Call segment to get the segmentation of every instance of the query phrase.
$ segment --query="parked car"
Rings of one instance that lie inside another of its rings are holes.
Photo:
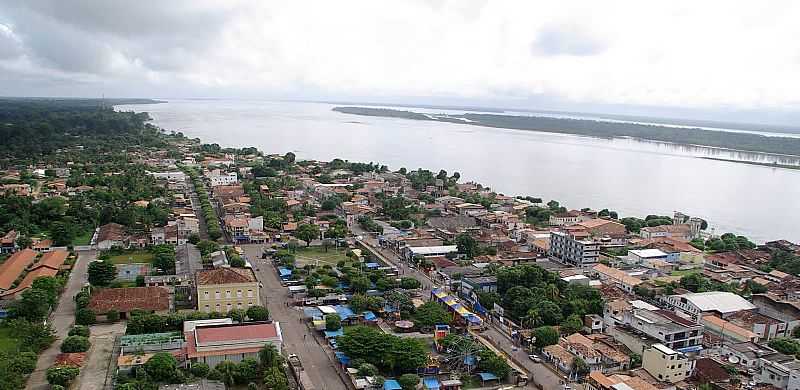
[[[541,358],[534,354],[529,354],[528,356],[530,360],[534,362],[535,363],[541,363]]]

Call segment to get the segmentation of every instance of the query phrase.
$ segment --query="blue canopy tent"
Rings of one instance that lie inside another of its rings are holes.
[[[481,378],[481,382],[485,383],[485,382],[493,380],[498,380],[499,382],[499,379],[495,374],[487,372],[476,373]]]
[[[342,352],[335,352],[335,355],[338,361],[342,364],[346,366],[349,364],[350,360],[351,359]]]
[[[292,271],[289,269],[285,267],[278,267],[278,270],[280,278],[285,280],[292,276]]]
[[[425,377],[423,380],[423,384],[426,389],[431,390],[438,390],[440,387],[440,383],[438,379],[434,377]]]
[[[321,311],[318,308],[314,307],[306,307],[302,310],[304,311],[304,316],[307,318],[321,318],[323,315]]]
[[[380,267],[380,264],[372,262],[368,263],[366,263],[365,266],[369,269],[376,269]]]
[[[370,322],[375,321],[377,320],[377,316],[371,311],[365,311],[364,310],[363,315],[364,320]]]
[[[401,390],[402,388],[397,380],[391,379],[386,379],[384,383],[383,389],[386,390]]]
[[[352,310],[349,306],[342,305],[338,305],[334,307],[334,308],[342,321],[346,320],[354,316],[354,312]]]
[[[326,339],[335,338],[343,335],[343,328],[340,328],[340,329],[333,331],[326,330],[324,331],[325,337]]]

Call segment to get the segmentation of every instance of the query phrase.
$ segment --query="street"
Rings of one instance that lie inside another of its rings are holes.
[[[273,320],[279,322],[283,337],[284,348],[287,353],[296,353],[300,358],[304,368],[317,389],[328,390],[343,390],[348,388],[341,380],[340,373],[317,340],[319,340],[303,322],[301,311],[291,307],[287,307],[285,303],[290,301],[287,288],[282,286],[275,270],[269,259],[261,259],[262,245],[258,244],[242,245],[245,255],[252,265],[259,281],[263,284],[261,300],[268,309]]]
[[[97,253],[93,251],[80,251],[64,290],[60,297],[55,311],[50,315],[49,322],[57,337],[56,341],[39,356],[35,370],[28,379],[26,389],[39,390],[45,390],[51,388],[46,379],[46,370],[54,364],[56,356],[60,353],[61,340],[67,337],[67,333],[74,322],[74,314],[76,307],[73,297],[78,293],[87,280],[88,263],[94,261]]]
[[[511,339],[489,322],[489,328],[481,334],[497,348],[513,359],[514,363],[523,367],[527,372],[531,380],[545,389],[557,389],[562,387],[561,377],[552,370],[541,363],[535,363],[529,359],[526,352],[520,348],[514,350]],[[395,252],[380,248],[376,239],[356,225],[350,227],[354,234],[363,236],[361,242],[367,245],[386,262],[397,267],[402,272],[400,276],[412,276],[421,282],[424,288],[424,296],[429,298],[431,288],[435,283],[428,276],[416,269],[409,268]]]

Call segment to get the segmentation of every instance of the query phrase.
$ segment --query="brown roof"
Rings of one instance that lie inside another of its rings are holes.
[[[29,288],[36,279],[40,277],[52,277],[57,275],[58,269],[51,268],[42,266],[34,269],[27,274],[17,287],[13,289],[9,290],[2,294],[2,296],[14,295]]]
[[[15,253],[6,260],[0,267],[0,289],[7,290],[13,285],[14,281],[18,278],[28,265],[30,265],[37,256],[37,252],[30,249],[25,249]]]
[[[133,310],[160,311],[164,311],[169,309],[169,291],[160,287],[134,287],[130,288],[110,288],[98,290],[92,294],[90,301],[89,308],[98,313],[105,313],[111,310],[116,310],[120,312],[129,312]]]
[[[79,367],[82,367],[85,361],[87,356],[87,352],[79,352],[75,353],[61,353],[56,356],[55,365],[67,365]]]
[[[5,234],[0,240],[0,244],[1,243],[5,245],[13,245],[18,237],[18,233],[15,230],[11,230]]]
[[[274,323],[257,323],[259,324],[228,326],[221,326],[199,327],[195,329],[198,343],[212,343],[242,340],[251,340],[269,338],[273,338],[277,336],[277,328]]]
[[[241,283],[258,282],[252,270],[245,268],[218,268],[216,269],[199,271],[197,274],[197,283],[200,285],[205,285],[228,284]]]
[[[54,250],[44,254],[36,264],[34,268],[46,267],[51,268],[57,270],[62,266],[69,254],[66,250]]]
[[[100,227],[98,235],[97,242],[101,242],[109,240],[116,241],[123,240],[126,234],[124,226],[116,223],[110,223]]]

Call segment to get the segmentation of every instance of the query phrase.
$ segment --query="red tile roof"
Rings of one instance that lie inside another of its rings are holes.
[[[170,301],[169,294],[167,290],[160,287],[133,287],[131,288],[110,288],[98,290],[92,294],[90,301],[89,308],[98,313],[105,313],[111,310],[116,310],[120,312],[129,312],[133,310],[160,311],[168,310]]]
[[[87,356],[87,352],[80,352],[76,353],[61,353],[56,356],[55,365],[67,365],[79,367],[82,367],[85,361]]]
[[[49,267],[42,266],[34,269],[27,274],[24,279],[20,282],[18,286],[13,289],[9,290],[2,294],[2,296],[14,295],[32,286],[32,284],[37,278],[42,277],[52,277],[57,275],[58,269],[49,268]]]
[[[38,253],[31,249],[25,249],[15,253],[6,260],[0,267],[0,289],[5,290],[10,289],[14,282],[18,278],[28,265],[30,265],[36,257]]]
[[[209,285],[226,284],[243,283],[258,282],[252,270],[247,268],[218,268],[211,270],[202,270],[197,273],[197,281],[198,285]]]
[[[36,264],[34,268],[46,267],[51,268],[57,270],[62,266],[69,254],[69,252],[62,250],[55,250],[50,252],[45,253]]]
[[[233,326],[229,325],[202,327],[195,328],[198,343],[214,343],[230,341],[249,340],[272,338],[277,337],[277,329],[274,323],[258,323],[260,324],[238,325]]]

